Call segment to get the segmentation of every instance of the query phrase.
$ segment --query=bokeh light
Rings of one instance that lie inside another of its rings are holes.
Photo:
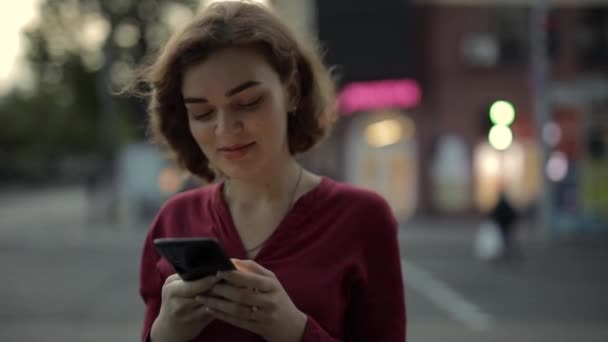
[[[505,150],[510,147],[513,141],[513,135],[511,130],[509,127],[501,125],[497,125],[492,127],[489,133],[488,138],[489,142],[491,146],[498,150]]]
[[[402,126],[397,120],[389,119],[370,124],[365,131],[365,139],[369,145],[377,148],[386,146],[394,144],[398,142],[403,137],[404,131]]]
[[[560,141],[562,137],[562,131],[560,127],[557,123],[553,122],[549,122],[543,127],[542,132],[542,136],[544,140],[549,146],[553,147],[557,145]]]
[[[557,151],[552,153],[547,163],[546,168],[546,172],[549,179],[555,182],[559,182],[565,179],[568,171],[568,163],[567,156],[563,152]]]
[[[493,103],[490,108],[490,118],[493,123],[497,125],[501,125],[508,126],[514,121],[515,115],[515,111],[514,107],[510,102],[501,100]]]

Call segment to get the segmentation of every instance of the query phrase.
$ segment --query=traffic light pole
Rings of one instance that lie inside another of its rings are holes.
[[[538,220],[543,238],[550,238],[552,231],[552,226],[553,208],[552,204],[553,198],[553,186],[547,175],[546,168],[548,161],[550,152],[550,148],[543,137],[543,129],[551,119],[551,112],[548,88],[548,84],[550,77],[550,63],[548,59],[548,53],[547,44],[548,40],[546,28],[549,8],[549,0],[536,0],[533,5],[531,13],[531,50],[530,48],[531,56],[531,87],[534,100],[534,110],[536,122],[537,134],[541,155],[541,164],[542,190],[539,205]]]

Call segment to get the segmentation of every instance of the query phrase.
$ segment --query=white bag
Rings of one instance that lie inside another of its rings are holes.
[[[474,244],[474,253],[477,258],[484,260],[491,260],[501,255],[504,248],[504,242],[499,229],[496,223],[490,220],[487,220],[482,222],[476,233]]]

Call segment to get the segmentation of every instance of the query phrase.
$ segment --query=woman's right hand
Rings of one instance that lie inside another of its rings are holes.
[[[205,307],[195,300],[196,296],[208,292],[220,280],[215,276],[210,276],[194,281],[183,281],[179,275],[173,274],[166,279],[162,289],[162,302],[159,314],[152,326],[150,337],[152,342],[173,341],[189,341],[198,335],[214,318],[207,312]]]

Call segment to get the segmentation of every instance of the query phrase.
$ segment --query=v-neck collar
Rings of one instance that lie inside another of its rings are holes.
[[[281,236],[285,233],[291,232],[295,233],[300,222],[310,214],[315,204],[320,202],[315,200],[322,194],[330,180],[322,175],[320,182],[313,188],[298,198],[265,242],[261,248],[252,260],[257,261],[264,258],[274,243],[281,240]],[[234,221],[227,204],[224,200],[221,192],[225,183],[223,181],[215,185],[213,193],[213,205],[217,211],[218,227],[226,238],[227,241],[223,241],[225,249],[232,255],[240,259],[249,259],[241,237],[236,228]]]

